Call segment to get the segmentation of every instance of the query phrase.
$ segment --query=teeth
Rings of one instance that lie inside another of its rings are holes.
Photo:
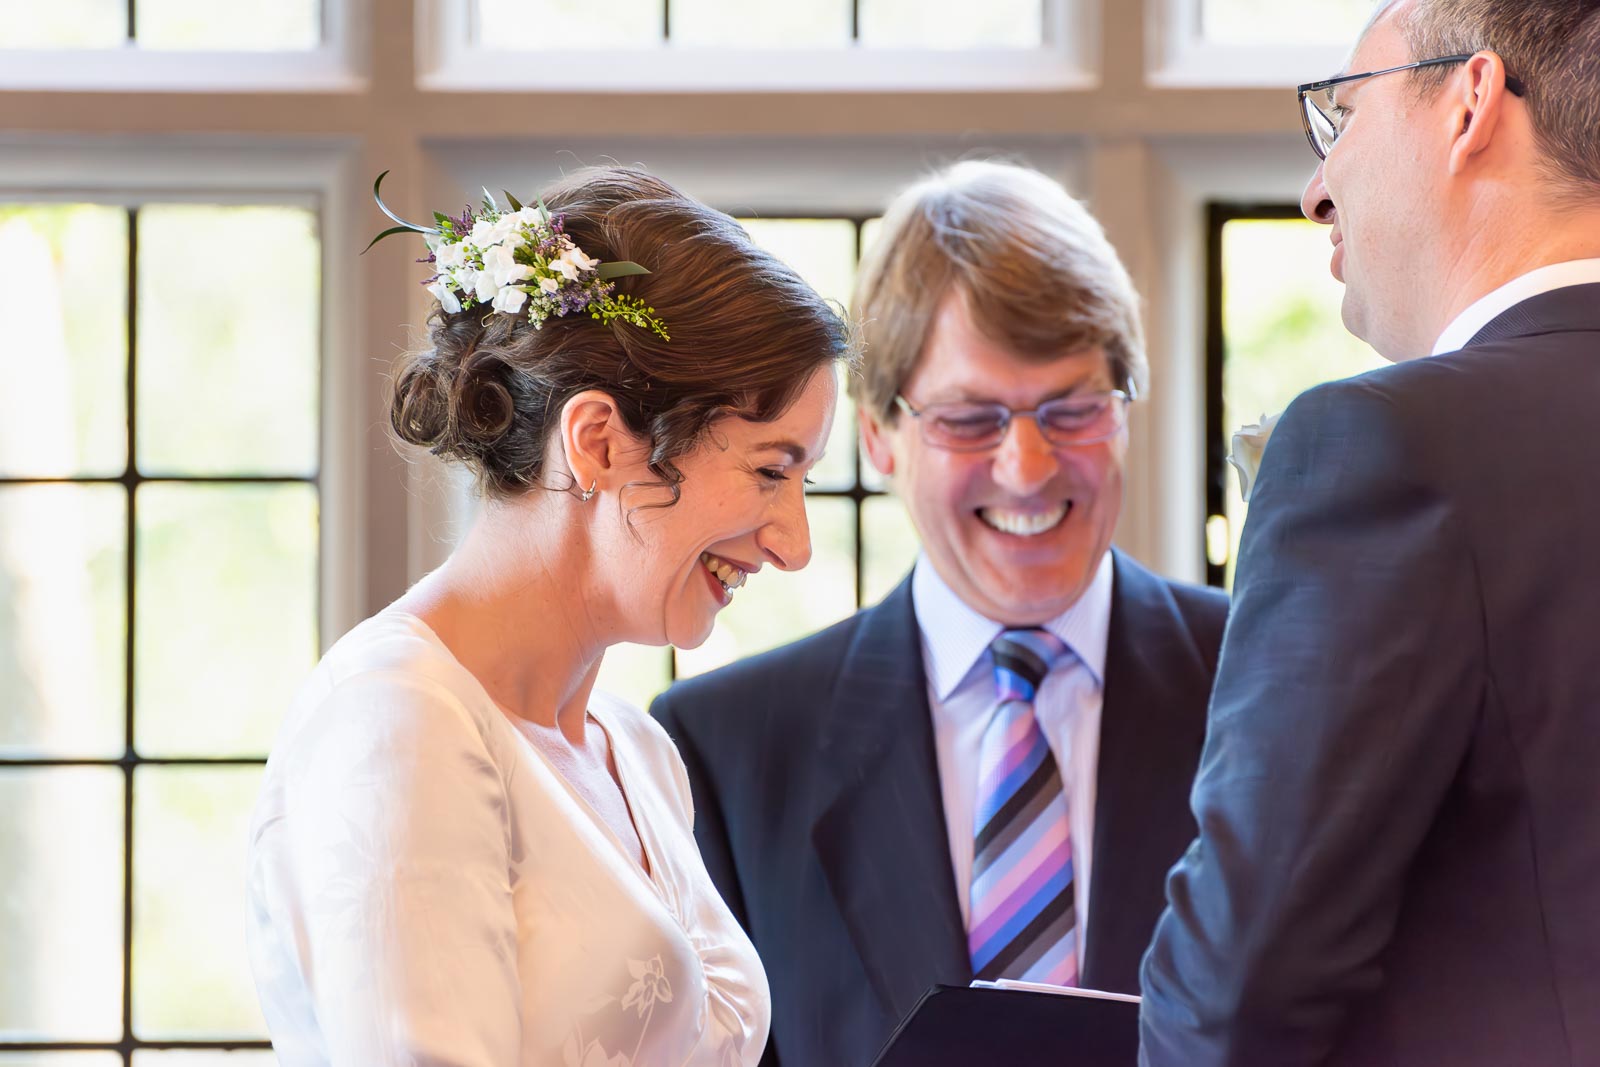
[[[1069,509],[1067,505],[1063,504],[1046,512],[1033,514],[1004,511],[997,509],[980,509],[979,514],[985,523],[1002,532],[1020,536],[1035,536],[1055,528],[1065,517]]]
[[[729,593],[743,586],[747,577],[746,572],[709,553],[702,553],[701,561],[722,583]]]

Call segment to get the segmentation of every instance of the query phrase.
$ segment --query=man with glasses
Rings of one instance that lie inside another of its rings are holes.
[[[1345,283],[1344,323],[1397,365],[1304,393],[1278,423],[1257,474],[1194,804],[1201,835],[1169,879],[1169,903],[1143,967],[1143,1062],[1150,1067],[1600,1065],[1600,378],[1600,0],[1404,0],[1381,7],[1341,77],[1300,87],[1302,113],[1319,165],[1302,200],[1306,216],[1331,227],[1333,273]]]
[[[696,830],[709,869],[762,955],[773,993],[773,1036],[766,1062],[799,1067],[864,1067],[930,984],[1006,978],[1131,992],[1161,903],[1164,874],[1196,832],[1186,806],[1227,606],[1223,594],[1164,581],[1109,547],[1122,503],[1129,409],[1143,389],[1146,371],[1136,293],[1096,221],[1054,181],[1022,167],[967,161],[916,184],[896,199],[862,265],[854,308],[867,342],[862,374],[853,382],[866,454],[906,506],[923,546],[911,576],[879,604],[812,638],[674,687],[653,708],[681,748],[697,803]]]

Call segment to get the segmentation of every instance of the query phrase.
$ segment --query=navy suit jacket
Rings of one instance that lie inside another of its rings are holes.
[[[773,1032],[763,1064],[791,1067],[864,1067],[930,984],[967,984],[972,975],[951,865],[921,648],[908,579],[879,604],[800,642],[673,686],[651,709],[676,741],[688,771],[696,807],[695,834],[713,879],[755,943],[773,991]],[[1223,594],[1164,581],[1121,554],[1116,555],[1098,772],[1093,886],[1083,983],[1110,990],[1135,991],[1139,961],[1162,905],[1163,876],[1196,833],[1186,801],[1203,738],[1205,709],[1227,607]]]
[[[1535,296],[1495,319],[1461,352],[1409,362],[1308,391],[1284,415],[1267,448],[1246,528],[1203,758],[1193,797],[1201,835],[1169,880],[1169,901],[1144,968],[1143,1062],[1154,1067],[1349,1065],[1356,1067],[1600,1066],[1600,285],[1583,285]]]

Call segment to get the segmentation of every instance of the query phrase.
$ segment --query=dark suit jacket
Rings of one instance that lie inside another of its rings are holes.
[[[918,631],[908,580],[879,604],[800,642],[674,686],[651,709],[676,741],[688,770],[696,806],[696,835],[710,873],[761,954],[773,993],[773,1034],[764,1064],[791,1067],[860,1067],[870,1062],[895,1025],[932,983],[968,983],[972,976],[952,871]],[[1203,738],[1205,706],[1227,607],[1221,593],[1168,583],[1118,554],[1107,657],[1085,984],[1124,992],[1136,989],[1138,962],[1161,908],[1163,876],[1195,834],[1186,800]]]
[[[1266,452],[1243,543],[1202,766],[1192,798],[1201,836],[1170,879],[1168,910],[1144,967],[1144,1062],[1161,1067],[1348,1065],[1355,1067],[1600,1066],[1600,284],[1534,297],[1491,322],[1463,352],[1401,364],[1306,392],[1282,418]]]

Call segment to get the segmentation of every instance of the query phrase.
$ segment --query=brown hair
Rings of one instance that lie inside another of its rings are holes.
[[[894,399],[920,359],[940,305],[953,290],[967,298],[976,327],[1023,357],[1049,361],[1091,346],[1103,346],[1118,387],[1145,387],[1146,365],[1137,296],[1127,273],[1094,217],[1057,183],[1032,169],[989,161],[962,161],[918,182],[901,193],[885,213],[882,230],[862,261],[851,309],[867,345],[861,374],[851,381],[852,396],[878,418],[892,422],[896,414]]]
[[[794,401],[814,370],[854,355],[846,323],[792,270],[757,246],[734,220],[687,197],[662,180],[633,168],[591,168],[572,174],[544,193],[544,202],[579,248],[601,261],[633,260],[652,273],[620,280],[617,289],[654,307],[672,340],[625,322],[603,324],[582,313],[547,320],[538,330],[523,316],[492,313],[482,306],[451,314],[436,306],[430,320],[430,347],[402,358],[394,378],[390,422],[399,439],[468,464],[490,496],[508,497],[541,485],[553,429],[567,400],[584,390],[599,389],[613,397],[627,429],[649,442],[649,467],[677,501],[682,475],[673,460],[693,450],[716,419],[733,413],[758,422],[778,418]]]
[[[1600,3],[1595,0],[1419,0],[1399,17],[1399,26],[1415,60],[1490,50],[1500,56],[1508,71],[1524,83],[1532,127],[1554,181],[1586,196],[1600,195]],[[1438,91],[1453,73],[1453,67],[1436,66],[1411,72],[1419,97]]]

